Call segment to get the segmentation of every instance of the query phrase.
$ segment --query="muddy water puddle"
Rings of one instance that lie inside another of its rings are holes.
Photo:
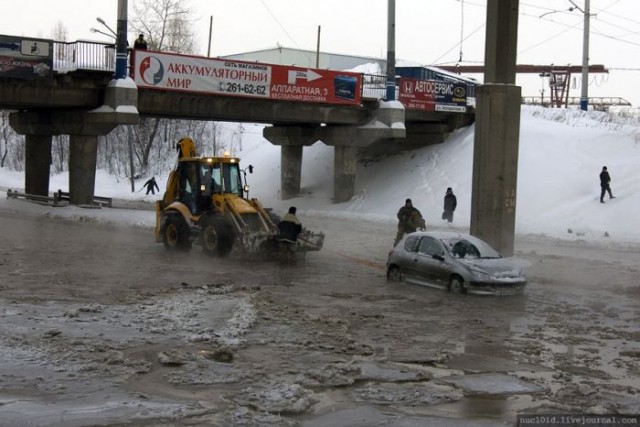
[[[30,266],[12,269],[11,281],[3,284],[4,299],[0,300],[0,349],[4,357],[0,373],[0,425],[19,425],[31,420],[42,425],[78,426],[96,424],[164,425],[357,426],[479,426],[512,425],[518,413],[553,411],[581,413],[640,413],[640,372],[635,364],[640,353],[639,273],[631,259],[616,249],[609,258],[600,248],[563,247],[537,240],[518,254],[530,264],[531,280],[524,295],[501,298],[455,295],[414,285],[387,283],[380,267],[395,232],[383,236],[378,225],[338,219],[316,218],[308,224],[328,232],[327,250],[307,255],[306,263],[286,269],[269,262],[248,262],[239,258],[211,259],[194,250],[188,256],[171,254],[147,242],[151,232],[136,230],[116,236],[108,230],[94,230],[95,225],[37,224],[47,229],[32,241],[13,231],[9,217],[7,235],[0,245],[6,265]],[[74,269],[57,270],[69,257],[91,252]],[[45,249],[66,238],[73,254]],[[87,231],[96,234],[102,244],[82,248]],[[130,262],[144,252],[147,262],[132,270]],[[45,264],[29,263],[30,257],[47,260]],[[108,260],[106,267],[92,259]]]

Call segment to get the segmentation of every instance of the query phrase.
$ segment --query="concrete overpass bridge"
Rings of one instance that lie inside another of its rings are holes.
[[[303,148],[319,141],[334,147],[334,202],[348,201],[354,195],[357,159],[364,153],[376,155],[442,142],[448,133],[473,121],[474,110],[465,106],[457,111],[432,111],[428,108],[405,108],[399,101],[383,102],[385,76],[346,76],[359,83],[345,96],[336,93],[320,102],[288,99],[284,96],[247,96],[241,93],[221,93],[215,90],[192,90],[190,86],[200,74],[209,72],[209,62],[225,60],[144,51],[132,52],[131,59],[133,90],[118,91],[119,82],[114,84],[112,46],[94,42],[61,43],[42,39],[26,39],[28,45],[46,47],[68,61],[52,61],[51,73],[38,77],[0,71],[0,109],[11,110],[10,123],[14,130],[26,137],[25,191],[31,194],[48,195],[52,135],[70,135],[69,188],[72,204],[87,204],[93,200],[98,136],[105,135],[118,125],[137,124],[139,116],[144,117],[260,123],[268,124],[263,133],[266,140],[281,147],[281,192],[283,199],[299,194]],[[256,63],[255,67],[265,76],[274,80],[279,73],[295,83],[303,79],[301,92],[317,94],[323,91],[310,85],[305,90],[304,79],[320,80],[319,75],[326,74],[335,81],[349,73]],[[248,89],[247,83],[230,81],[218,85],[227,91]],[[168,80],[169,87],[158,85],[160,70],[167,74],[173,69],[177,77]],[[415,99],[420,83],[410,79],[404,86]],[[226,61],[224,67],[246,67],[246,62]],[[8,36],[0,36],[0,46],[7,45]],[[0,48],[0,60],[8,53]],[[233,71],[227,71],[227,77],[234,78]],[[20,38],[19,42],[24,46],[25,39]]]

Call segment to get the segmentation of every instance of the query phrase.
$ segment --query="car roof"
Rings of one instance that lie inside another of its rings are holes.
[[[456,232],[448,231],[432,230],[434,231],[419,231],[409,234],[415,236],[429,236],[438,239],[463,238],[472,237],[468,234],[465,234]]]

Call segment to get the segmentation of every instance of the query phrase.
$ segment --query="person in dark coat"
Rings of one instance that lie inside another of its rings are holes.
[[[451,187],[448,187],[445,194],[444,199],[444,206],[442,215],[442,219],[447,221],[451,223],[453,219],[453,214],[457,206],[457,199],[453,192]]]
[[[147,43],[145,39],[143,34],[139,34],[139,37],[135,40],[134,45],[134,49],[147,50]]]
[[[426,224],[419,210],[413,207],[411,199],[406,199],[405,205],[400,208],[397,214],[398,220],[399,220],[396,238],[394,242],[394,247],[400,241],[405,234],[415,232],[418,228],[422,230],[426,229]]]
[[[615,198],[612,193],[610,186],[611,178],[608,171],[606,166],[603,166],[602,170],[599,176],[600,180],[601,191],[600,198],[600,203],[605,203],[604,200],[605,193],[608,193],[610,199]]]
[[[282,256],[282,262],[286,264],[295,265],[297,262],[296,258],[295,247],[297,242],[298,236],[302,231],[302,224],[296,216],[297,208],[293,206],[289,208],[288,212],[281,220],[278,225],[279,231],[280,232],[278,238]]]
[[[159,190],[159,188],[155,180],[155,177],[153,177],[147,181],[143,186],[147,188],[146,195],[150,194],[148,193],[151,192],[154,196],[155,194],[155,190]]]

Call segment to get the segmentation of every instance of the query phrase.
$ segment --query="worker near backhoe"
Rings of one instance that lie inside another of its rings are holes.
[[[293,206],[289,208],[288,212],[281,220],[278,225],[279,231],[280,233],[277,240],[278,240],[282,256],[281,261],[285,264],[290,265],[294,265],[297,263],[295,249],[298,236],[302,230],[301,222],[299,220],[296,216],[297,208]]]

